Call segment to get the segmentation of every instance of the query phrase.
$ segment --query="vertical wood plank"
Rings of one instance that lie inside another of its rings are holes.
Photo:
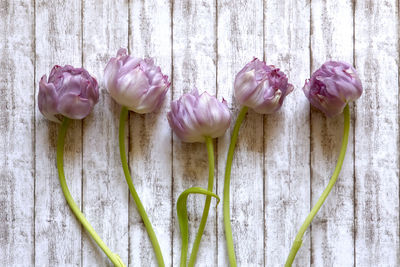
[[[1,1],[0,6],[0,110],[0,215],[0,266],[34,265],[34,151],[34,101],[35,93],[34,72],[34,1]]]
[[[36,182],[35,201],[35,266],[76,266],[81,265],[81,227],[71,211],[64,198],[58,179],[58,174],[56,168],[56,145],[59,125],[45,119],[39,111],[36,104],[35,141]],[[82,54],[81,47],[81,2],[77,0],[63,1],[52,1],[52,2],[36,0],[36,27],[35,31],[36,39],[36,81],[38,82],[43,74],[49,75],[51,68],[56,64],[61,65],[70,64],[76,67],[80,67]],[[81,202],[82,164],[82,148],[81,121],[74,121],[67,132],[64,161],[67,182],[72,195],[79,206]]]
[[[388,0],[381,3],[374,1],[357,1],[355,9],[355,62],[364,87],[364,95],[356,102],[355,139],[355,195],[356,237],[355,260],[357,266],[400,266],[399,239],[399,120],[398,108],[399,86],[399,61],[398,4],[397,0]]]
[[[264,249],[263,188],[263,116],[250,110],[241,128],[232,166],[231,179],[230,205],[232,230],[238,266],[262,266],[264,262],[263,249]],[[263,0],[243,1],[224,1],[218,1],[218,71],[217,84],[218,96],[227,99],[233,116],[231,127],[223,138],[218,139],[218,195],[223,198],[225,168],[227,151],[229,146],[231,134],[240,106],[236,101],[233,94],[233,86],[235,75],[255,56],[263,60]],[[222,202],[218,208],[218,266],[229,266],[227,254],[223,221],[223,209]]]
[[[177,99],[184,93],[191,91],[193,87],[197,87],[200,93],[207,90],[210,94],[216,94],[216,0],[187,1],[183,0],[173,2],[173,100]],[[197,186],[207,188],[208,171],[208,164],[206,148],[205,144],[196,143],[192,144],[183,143],[174,135],[173,140],[173,198],[174,218],[173,223],[174,227],[173,252],[173,264],[178,266],[180,258],[181,244],[178,223],[176,216],[176,201],[181,192],[190,187]],[[212,201],[207,223],[197,256],[198,262],[203,266],[217,266],[217,261],[216,217],[215,202]],[[189,254],[200,222],[205,200],[204,196],[192,196],[188,202],[189,226]]]
[[[130,112],[130,139],[129,160],[135,185],[155,231],[163,254],[166,266],[172,266],[172,214],[173,204],[171,200],[172,179],[171,132],[166,116],[172,92],[168,92],[165,101],[160,110],[150,114],[141,115]],[[160,66],[163,73],[171,77],[171,2],[166,0],[159,0],[155,1],[132,1],[130,7],[130,30],[129,41],[130,53],[137,57],[153,57],[156,64]],[[129,258],[132,266],[155,266],[157,262],[151,243],[141,218],[136,209],[134,202],[130,197],[130,229],[129,233],[130,245],[130,253]]]
[[[304,79],[309,76],[310,64],[309,44],[310,24],[310,6],[308,0],[292,1],[265,1],[265,19],[264,23],[265,35],[265,56],[267,64],[271,64],[281,68],[288,76],[289,82],[293,84],[295,89],[285,100],[282,108],[278,113],[266,116],[264,129],[265,171],[265,229],[266,233],[265,242],[266,249],[265,254],[265,266],[282,266],[285,262],[296,234],[310,209],[310,162],[309,158],[310,152],[309,104],[301,89],[304,84]],[[310,264],[310,241],[306,235],[301,249],[296,257],[295,266],[306,266]]]
[[[128,188],[125,182],[121,164],[118,145],[119,105],[112,100],[104,86],[103,79],[103,72],[108,60],[116,55],[117,50],[121,47],[126,47],[128,43],[128,3],[124,1],[106,1],[84,0],[83,5],[82,19],[83,27],[83,66],[98,79],[100,94],[100,99],[92,114],[83,121],[83,179],[82,190],[83,212],[98,234],[112,251],[120,256],[124,263],[128,265]],[[85,231],[82,240],[82,266],[112,266],[112,263]]]
[[[354,180],[354,158],[353,149],[354,145],[353,132],[351,127],[346,156],[339,178],[328,198],[312,223],[311,238],[312,265],[319,266],[354,266]],[[353,64],[353,4],[351,0],[341,1],[329,1],[312,1],[311,10],[311,27],[312,72],[316,70],[327,60],[338,60]],[[327,185],[335,167],[339,154],[343,132],[343,114],[333,118],[328,118],[321,112],[313,108],[311,114],[311,172],[312,206],[314,205]]]

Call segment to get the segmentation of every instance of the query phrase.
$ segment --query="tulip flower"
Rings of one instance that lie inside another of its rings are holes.
[[[74,68],[69,65],[62,67],[57,65],[52,68],[48,81],[46,75],[43,75],[39,83],[38,106],[42,114],[47,118],[55,122],[61,122],[56,116],[61,115],[71,119],[82,119],[88,115],[93,109],[94,105],[98,102],[99,96],[97,81],[83,68]]]
[[[337,115],[343,112],[344,116],[344,128],[341,148],[338,160],[334,171],[329,183],[305,220],[296,236],[288,257],[286,261],[285,267],[291,267],[296,255],[302,244],[302,239],[308,227],[328,196],[337,180],[341,170],[345,156],[347,148],[350,125],[350,111],[348,103],[357,99],[361,96],[363,90],[361,82],[355,69],[350,64],[343,62],[328,61],[321,66],[318,70],[313,73],[311,77],[304,86],[303,90],[306,96],[312,105],[323,112],[329,117]]]
[[[205,137],[217,138],[225,133],[230,124],[230,113],[225,100],[220,102],[214,97],[205,92],[200,95],[195,88],[191,93],[185,94],[178,100],[171,103],[171,110],[167,115],[170,126],[178,137],[185,142],[205,142]]]
[[[328,61],[312,74],[311,78],[307,81],[303,89],[304,93],[312,105],[326,114],[326,116],[331,117],[341,114],[348,102],[354,101],[360,97],[363,91],[361,82],[355,69],[349,64],[344,62]]]
[[[104,72],[104,82],[110,94],[115,101],[121,105],[126,107],[130,110],[140,114],[149,113],[154,111],[159,108],[163,101],[170,85],[168,80],[168,76],[162,74],[160,67],[154,65],[153,59],[141,59],[132,57],[126,54],[127,53],[126,49],[121,48],[118,52],[116,58],[112,58],[107,65]]]
[[[187,214],[185,207],[187,195],[191,193],[203,194],[207,196],[198,232],[194,242],[191,255],[189,259],[189,266],[194,266],[202,236],[205,228],[210,207],[211,201],[211,197],[215,197],[219,201],[219,197],[212,193],[214,180],[214,162],[213,139],[222,136],[229,127],[231,118],[230,113],[225,100],[219,101],[214,97],[205,92],[200,95],[195,88],[191,93],[185,94],[175,101],[171,103],[171,110],[167,115],[168,120],[171,127],[175,134],[184,142],[205,142],[208,152],[209,172],[208,185],[207,190],[195,187],[186,190],[179,196],[178,200],[177,209],[182,240],[181,261],[180,267],[185,267],[187,263],[188,237]]]
[[[136,206],[145,226],[154,250],[159,267],[165,266],[163,257],[159,243],[151,223],[137,192],[133,184],[127,161],[125,146],[125,123],[127,119],[129,110],[142,114],[153,112],[159,108],[163,101],[170,85],[168,80],[168,76],[162,74],[160,67],[154,65],[153,59],[141,59],[132,57],[128,55],[126,49],[120,48],[117,53],[117,57],[111,58],[106,67],[104,73],[104,83],[110,94],[113,99],[122,106],[119,125],[119,145],[121,161],[126,181]]]
[[[71,195],[66,182],[63,164],[64,147],[66,132],[71,120],[69,119],[82,119],[89,115],[99,98],[99,91],[97,82],[84,68],[75,68],[68,65],[61,67],[56,65],[52,68],[48,81],[46,75],[42,77],[39,84],[38,103],[39,109],[44,116],[48,119],[59,123],[62,118],[61,128],[59,133],[57,145],[57,165],[60,184],[64,195],[69,206],[76,217],[94,240],[109,258],[115,266],[125,266],[119,256],[110,250],[98,235],[82,213]]]
[[[288,78],[284,73],[274,66],[266,64],[255,57],[251,62],[246,65],[236,76],[234,84],[235,96],[237,100],[242,106],[246,106],[253,109],[256,112],[262,114],[271,114],[280,109],[286,96],[293,91],[293,86],[288,83]]]
[[[234,126],[228,151],[225,171],[223,201],[223,210],[224,226],[229,262],[231,267],[237,267],[230,217],[230,184],[231,168],[236,144],[240,127],[247,113],[249,108],[260,114],[271,114],[277,112],[281,107],[286,96],[292,92],[294,88],[292,84],[289,83],[286,75],[273,65],[268,65],[264,62],[255,58],[241,69],[237,74],[234,83],[234,91],[236,99],[242,106]]]

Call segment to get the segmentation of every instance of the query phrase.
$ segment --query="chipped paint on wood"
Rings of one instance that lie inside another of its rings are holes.
[[[83,5],[82,19],[83,39],[83,66],[98,79],[100,94],[99,102],[95,107],[93,113],[83,120],[83,149],[82,162],[83,173],[82,190],[83,212],[96,231],[113,253],[117,253],[126,265],[128,263],[128,203],[129,195],[121,164],[119,150],[118,133],[120,106],[112,100],[104,86],[103,78],[103,70],[109,59],[115,56],[119,47],[128,47],[128,4],[124,1],[98,1],[84,0]],[[95,263],[102,266],[112,266],[111,262],[103,252],[95,243],[85,230],[82,236],[82,266],[89,266]],[[92,8],[95,4],[97,8]]]
[[[34,8],[33,1],[1,1],[0,7],[0,128],[0,266],[9,266],[34,265],[34,260],[34,185],[35,181],[34,134],[34,91]]]
[[[59,125],[47,121],[38,110],[36,105],[35,127],[36,131],[35,136],[36,187],[35,196],[35,266],[74,266],[81,265],[81,227],[66,202],[59,183],[56,165],[56,145]],[[54,3],[43,1],[36,1],[35,6],[36,21],[35,25],[36,45],[36,83],[44,73],[48,75],[54,64],[62,65],[69,64],[80,68],[82,55],[81,43],[82,39],[81,26],[81,14],[75,10],[81,10],[81,2],[74,0]],[[82,121],[74,121],[68,130],[66,140],[64,162],[67,184],[78,206],[81,206],[82,162]]]
[[[392,0],[379,4],[374,1],[357,1],[355,8],[355,65],[359,73],[364,86],[364,93],[355,106],[355,203],[355,225],[356,229],[355,238],[355,261],[358,266],[400,266],[399,237],[399,119],[398,108],[399,86],[399,44],[398,1]]]
[[[129,159],[134,183],[158,238],[166,266],[172,266],[172,216],[175,216],[175,203],[171,203],[172,193],[172,171],[171,166],[172,160],[171,131],[166,118],[173,89],[171,87],[160,110],[154,113],[142,115],[130,113],[130,140]],[[130,8],[130,28],[129,45],[131,54],[140,57],[153,57],[156,65],[160,66],[163,73],[171,78],[171,3],[165,1],[132,1]],[[156,266],[156,260],[150,240],[132,199],[130,198],[129,227],[130,251],[129,255],[131,266]]]
[[[190,1],[173,1],[173,70],[172,97],[175,101],[184,93],[191,91],[195,86],[201,91],[207,91],[211,94],[216,94],[216,17],[214,0]],[[207,188],[208,172],[208,164],[206,147],[204,143],[196,143],[190,144],[181,142],[177,137],[173,135],[173,160],[172,164],[173,170],[173,204],[175,210],[178,196],[187,188],[197,186]],[[197,257],[202,266],[217,266],[216,222],[215,201],[212,200],[208,219]],[[189,227],[189,255],[200,222],[205,200],[204,196],[190,196],[188,203]],[[173,264],[178,265],[180,261],[180,250],[181,246],[179,229],[175,211],[174,212]],[[216,182],[214,182],[214,192],[216,187]],[[219,178],[216,174],[215,181]]]
[[[233,97],[233,77],[254,55],[276,65],[287,73],[297,90],[288,96],[281,111],[276,115],[262,116],[250,111],[241,130],[232,171],[231,190],[231,212],[238,263],[244,266],[278,266],[283,264],[298,228],[326,185],[335,165],[342,134],[343,118],[326,119],[321,113],[310,107],[301,90],[304,80],[327,59],[338,59],[352,62],[358,70],[364,85],[364,94],[352,107],[352,132],[344,165],[338,181],[308,232],[295,262],[295,266],[400,266],[399,209],[399,123],[398,115],[399,67],[399,13],[397,0],[374,1],[262,0],[240,1],[210,0],[95,1],[91,0],[37,1],[4,1],[0,3],[0,74],[0,209],[0,255],[0,266],[71,266],[112,265],[81,228],[66,203],[59,184],[55,161],[58,126],[44,119],[37,107],[38,81],[54,64],[84,66],[97,78],[101,86],[100,103],[86,120],[74,122],[68,132],[65,150],[65,166],[67,181],[72,194],[104,240],[129,266],[154,266],[156,262],[149,239],[126,186],[119,160],[117,133],[120,107],[112,101],[102,84],[103,67],[119,47],[128,47],[134,56],[152,56],[173,82],[165,103],[159,112],[146,115],[131,114],[126,138],[133,179],[158,236],[167,266],[178,266],[180,256],[180,240],[176,212],[176,200],[183,190],[192,186],[207,187],[207,152],[204,144],[184,144],[172,134],[165,117],[170,101],[196,86],[227,100],[235,119],[239,108]],[[198,256],[198,266],[227,266],[227,261],[221,205],[216,209],[213,201]],[[222,197],[225,160],[230,138],[228,134],[215,142],[217,166],[214,190]],[[203,195],[189,198],[190,245],[197,231],[204,203]]]
[[[354,266],[354,208],[353,204],[354,196],[354,167],[354,152],[353,126],[351,126],[346,156],[339,178],[328,198],[312,223],[311,236],[311,261],[314,266]],[[340,60],[353,63],[353,1],[312,1],[311,35],[312,71],[317,70],[326,60]],[[343,132],[343,116],[338,116],[334,118],[327,118],[324,114],[313,108],[311,114],[311,159],[312,205],[314,205],[327,185],[335,167],[339,154]],[[340,17],[335,14],[340,13]]]
[[[232,167],[230,196],[231,222],[236,256],[238,266],[262,266],[264,261],[264,229],[263,212],[264,206],[263,193],[263,117],[250,110],[241,128]],[[225,137],[218,140],[218,193],[221,198],[223,197],[225,167],[227,152],[230,141],[230,134],[240,108],[233,95],[233,84],[236,73],[255,56],[261,59],[263,58],[263,1],[257,0],[253,1],[218,1],[218,66],[217,79],[218,85],[217,89],[219,98],[226,98],[233,115],[231,127]],[[228,266],[223,220],[223,206],[221,201],[218,211],[218,266]]]
[[[265,120],[264,133],[265,203],[265,233],[266,237],[265,266],[279,266],[283,265],[290,250],[293,241],[310,208],[310,126],[309,105],[301,89],[304,84],[304,79],[309,76],[310,62],[309,38],[310,34],[310,7],[308,1],[294,1],[285,1],[283,5],[281,1],[266,1],[265,12],[265,57],[267,64],[274,64],[287,74],[290,82],[294,85],[295,89],[285,100],[282,108],[278,113],[266,116]],[[306,266],[310,264],[310,239],[306,235],[301,249],[294,263],[295,266]]]

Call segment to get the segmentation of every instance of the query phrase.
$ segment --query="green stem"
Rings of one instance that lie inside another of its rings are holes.
[[[125,145],[125,123],[127,119],[129,110],[125,107],[122,107],[120,116],[119,129],[119,145],[121,161],[126,180],[127,183],[132,196],[137,207],[137,209],[143,221],[145,226],[151,242],[156,256],[159,267],[164,267],[165,265],[160,246],[155,233],[153,229],[150,221],[138,195],[133,184],[128,165],[126,156]]]
[[[337,179],[342,167],[346,152],[348,141],[350,125],[350,112],[349,107],[347,104],[344,110],[344,128],[341,148],[337,164],[333,174],[327,186],[320,197],[315,205],[305,220],[298,233],[296,237],[288,257],[285,264],[285,267],[290,267],[294,260],[296,255],[302,244],[302,238],[305,232],[311,223],[313,219],[321,207],[328,196],[337,180]]]
[[[199,227],[198,232],[195,239],[190,257],[188,266],[191,267],[195,265],[197,254],[203,233],[205,228],[210,207],[211,200],[211,196],[207,196],[206,199],[204,207],[202,216]],[[205,138],[207,147],[209,166],[209,172],[208,185],[207,190],[211,192],[213,191],[214,175],[214,160],[213,141],[211,137],[207,137]]]
[[[248,107],[244,106],[240,111],[233,129],[231,140],[229,147],[225,171],[224,189],[223,196],[223,212],[225,235],[230,267],[237,267],[234,245],[232,232],[230,218],[230,182],[231,168],[236,144],[240,127],[248,111]]]
[[[200,187],[194,187],[187,189],[179,195],[177,202],[177,213],[180,231],[181,237],[181,254],[180,267],[187,267],[187,254],[189,239],[188,221],[187,208],[187,199],[190,194],[201,194],[213,197],[217,199],[217,206],[220,200],[218,196],[212,192]]]
[[[106,245],[98,235],[82,213],[77,205],[74,201],[71,195],[67,185],[64,172],[63,161],[64,148],[66,132],[70,122],[70,119],[64,117],[59,134],[58,138],[57,149],[57,165],[59,177],[60,184],[64,195],[67,202],[76,217],[91,236],[108,257],[114,265],[120,267],[125,266],[120,258],[117,254],[112,253],[110,249]]]

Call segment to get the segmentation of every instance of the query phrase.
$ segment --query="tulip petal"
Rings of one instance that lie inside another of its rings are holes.
[[[58,113],[57,110],[57,93],[55,88],[53,84],[50,84],[46,82],[47,78],[45,74],[41,79],[39,83],[38,105],[39,109],[44,116],[48,119],[55,122],[60,123],[60,120],[54,116]]]
[[[65,116],[71,119],[82,119],[86,117],[91,112],[92,108],[92,106],[89,100],[87,99],[82,98],[74,93],[70,93],[68,94],[64,94],[59,100],[58,106],[57,108],[59,112],[60,113]]]

